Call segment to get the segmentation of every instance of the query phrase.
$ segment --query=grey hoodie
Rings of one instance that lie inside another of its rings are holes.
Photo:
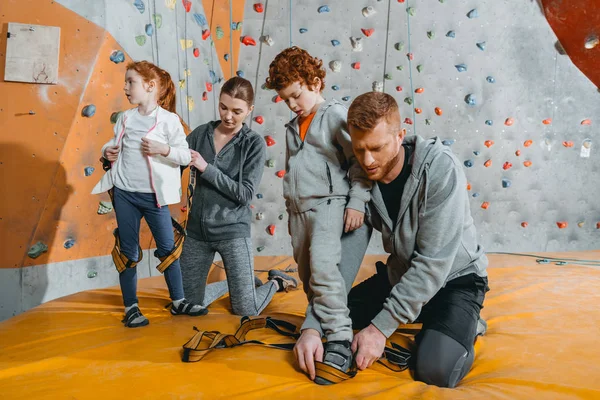
[[[405,186],[401,200],[397,223],[394,229],[378,187],[374,186],[368,210],[368,217],[373,227],[382,233],[384,248],[390,255],[387,261],[388,275],[393,288],[381,311],[371,322],[387,337],[391,336],[400,324],[413,322],[418,316],[423,306],[450,280],[472,273],[483,277],[488,275],[486,269],[488,261],[483,249],[478,243],[476,230],[471,217],[466,178],[461,164],[448,147],[443,145],[439,138],[425,140],[418,135],[404,138],[404,143],[413,146],[414,150],[411,157],[412,171]]]
[[[347,108],[335,99],[320,105],[309,127],[303,142],[299,135],[298,117],[291,120],[286,126],[286,171],[283,184],[283,193],[288,211],[297,212],[305,212],[330,197],[349,197],[346,207],[364,212],[366,203],[370,200],[370,191],[372,184],[356,160],[354,156],[346,122]]]
[[[215,154],[214,143],[214,130],[221,121],[213,121],[198,127],[187,136],[189,147],[201,154],[208,164],[203,173],[197,172],[197,181],[187,227],[188,234],[194,239],[204,241],[216,241],[249,237],[251,232],[251,216],[250,203],[262,177],[266,155],[266,146],[263,138],[244,124],[236,136],[222,148],[219,154]]]

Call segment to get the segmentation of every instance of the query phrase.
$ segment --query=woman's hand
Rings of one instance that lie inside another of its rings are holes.
[[[170,145],[156,141],[144,137],[140,140],[142,141],[142,151],[144,155],[149,156],[157,155],[161,155],[166,157],[170,152]]]
[[[204,172],[208,165],[208,164],[202,156],[198,152],[194,150],[190,150],[191,154],[191,159],[190,166],[194,166],[197,170],[201,172],[201,173]]]

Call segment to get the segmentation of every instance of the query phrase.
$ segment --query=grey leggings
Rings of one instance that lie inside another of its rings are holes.
[[[252,243],[250,238],[243,238],[211,242],[199,241],[188,236],[184,243],[182,254],[180,258],[183,282],[183,287],[186,298],[191,302],[206,307],[229,291],[233,313],[242,316],[252,316],[260,314],[264,308],[268,305],[276,291],[276,282],[270,281],[255,289]],[[226,280],[206,285],[208,274],[214,259],[215,253],[219,253],[222,258],[227,278]]]

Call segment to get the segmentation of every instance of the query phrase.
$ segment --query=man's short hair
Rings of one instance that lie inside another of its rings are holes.
[[[391,95],[381,92],[367,92],[355,98],[349,108],[347,120],[348,125],[363,131],[368,131],[372,130],[378,125],[381,120],[385,120],[392,126],[394,130],[399,130],[401,126],[399,108],[396,101]]]

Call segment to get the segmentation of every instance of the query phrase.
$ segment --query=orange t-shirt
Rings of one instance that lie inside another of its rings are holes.
[[[300,137],[303,142],[304,140],[306,135],[309,127],[315,115],[315,113],[313,112],[307,116],[299,119]]]

